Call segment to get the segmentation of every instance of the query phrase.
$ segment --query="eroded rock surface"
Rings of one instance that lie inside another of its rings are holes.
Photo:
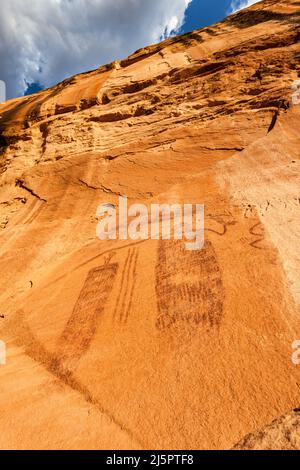
[[[238,444],[234,448],[234,450],[300,450],[300,415],[299,417],[300,409],[296,409],[286,415],[275,420],[269,425],[259,432],[248,435]]]
[[[294,83],[300,77],[300,3],[294,0],[266,0],[238,13],[217,24],[140,50],[126,59],[74,77],[32,96],[13,100],[0,105],[0,314],[0,338],[7,344],[7,364],[0,367],[0,448],[89,448],[212,449],[229,448],[300,404],[300,367],[291,362],[293,340],[300,339],[300,217],[300,132],[300,107],[295,101]],[[177,241],[101,241],[96,238],[96,208],[101,202],[117,204],[119,195],[126,195],[131,203],[205,203],[205,247],[194,255],[182,249]],[[286,447],[285,440],[262,438],[260,447]],[[299,423],[294,415],[283,425],[299,432]],[[274,421],[271,434],[282,427],[282,420]],[[245,440],[243,446],[256,447],[252,442]],[[299,439],[293,438],[293,446],[299,448]]]

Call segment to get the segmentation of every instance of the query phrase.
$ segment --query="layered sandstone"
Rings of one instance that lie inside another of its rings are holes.
[[[300,261],[299,126],[300,110],[291,87],[300,75],[300,8],[298,0],[265,0],[212,26],[142,49],[128,58],[71,78],[33,96],[8,101],[0,106],[0,284],[0,338],[7,344],[7,364],[0,367],[0,448],[187,449],[230,448],[242,440],[240,446],[249,447],[249,436],[300,405],[300,367],[291,362],[293,340],[300,339]],[[127,195],[129,203],[203,203],[205,207],[205,247],[199,252],[186,252],[179,241],[99,241],[96,237],[96,207],[101,203],[118,203],[119,195]],[[260,447],[290,447],[286,440],[264,439]],[[299,433],[299,419],[290,418],[284,422]],[[298,437],[290,446],[299,447]]]
[[[234,447],[234,450],[300,450],[300,417],[299,419],[300,408],[294,410],[286,415],[276,419],[262,430],[248,435]]]

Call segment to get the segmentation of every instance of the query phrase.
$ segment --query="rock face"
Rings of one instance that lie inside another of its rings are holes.
[[[300,425],[300,409],[295,409],[290,413],[275,420],[263,430],[246,436],[241,442],[234,447],[234,450],[300,450],[300,431],[299,433]]]
[[[300,405],[300,367],[292,362],[292,343],[300,337],[300,222],[299,131],[300,113],[296,82],[300,75],[300,2],[293,0],[265,0],[212,26],[142,49],[126,59],[74,77],[32,96],[13,100],[0,105],[0,262],[1,276],[0,339],[6,343],[6,365],[0,366],[0,448],[14,449],[87,449],[226,449]],[[184,251],[179,241],[145,240],[99,240],[96,236],[96,207],[102,203],[118,204],[118,195],[126,195],[129,203],[200,203],[205,205],[205,246],[200,252]],[[291,416],[272,423],[264,438],[248,437],[237,447],[289,447],[281,433],[282,425],[299,433],[299,419]],[[298,436],[290,446],[300,447]]]

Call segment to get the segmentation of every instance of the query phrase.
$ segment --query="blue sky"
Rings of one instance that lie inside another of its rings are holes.
[[[231,0],[192,0],[187,9],[185,15],[185,21],[177,33],[183,33],[195,30],[212,24],[221,20],[229,14],[231,6]],[[25,94],[30,94],[38,91],[43,88],[37,83],[31,83],[25,92]]]
[[[10,98],[37,91],[42,87],[50,87],[70,76],[86,71],[96,69],[101,65],[124,58],[138,49],[157,42],[163,37],[190,31],[212,24],[222,19],[232,10],[254,3],[258,0],[71,0],[0,0],[0,79],[6,83],[7,97]]]
[[[182,32],[187,32],[207,26],[219,21],[223,19],[227,15],[230,10],[231,0],[193,0],[189,6],[186,12],[186,20],[182,27]]]

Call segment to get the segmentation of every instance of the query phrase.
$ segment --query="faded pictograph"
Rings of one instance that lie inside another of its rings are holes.
[[[115,323],[126,324],[127,322],[131,311],[133,300],[133,296],[135,288],[137,277],[138,248],[133,247],[128,250],[125,262],[122,269],[121,279],[121,283],[118,295],[116,300],[114,312],[113,316]]]
[[[113,285],[118,269],[118,263],[111,263],[107,262],[102,266],[90,270],[87,276],[72,313],[58,343],[58,354],[61,364],[70,370],[74,370],[82,355],[86,353],[97,330],[98,324],[105,310],[105,306],[112,289]]]
[[[209,240],[206,240],[203,250],[192,253],[185,250],[183,244],[179,241],[163,241],[159,241],[156,269],[156,293],[158,309],[158,315],[156,326],[158,330],[166,330],[180,321],[195,326],[203,324],[212,327],[219,327],[223,316],[224,291],[221,271],[213,245]]]

